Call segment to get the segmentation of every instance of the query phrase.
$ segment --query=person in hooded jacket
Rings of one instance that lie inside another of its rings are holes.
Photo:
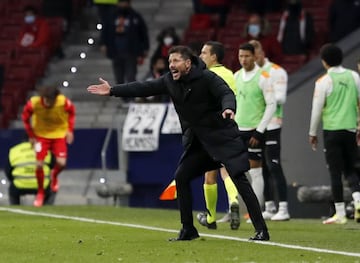
[[[250,240],[266,241],[270,239],[267,227],[262,215],[260,206],[256,196],[245,174],[249,167],[248,152],[238,129],[237,125],[233,119],[236,111],[236,103],[234,93],[221,78],[214,73],[206,69],[206,65],[202,62],[200,58],[194,55],[189,47],[183,46],[175,46],[169,50],[169,72],[156,79],[142,82],[135,82],[111,86],[107,81],[100,78],[100,84],[90,85],[86,90],[93,94],[106,96],[125,97],[140,97],[163,94],[168,94],[171,98],[179,117],[182,129],[184,151],[175,173],[176,188],[182,226],[178,237],[169,240],[174,241],[192,240],[198,238],[199,234],[193,223],[192,199],[191,180],[203,175],[207,171],[218,169],[222,166],[226,168],[248,209],[256,233]]]

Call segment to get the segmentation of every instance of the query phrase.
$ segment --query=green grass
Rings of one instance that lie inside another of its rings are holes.
[[[351,221],[345,225],[322,225],[321,220],[293,219],[287,222],[268,222],[272,242],[264,244],[245,241],[253,234],[253,226],[242,221],[239,231],[230,230],[229,224],[218,224],[218,230],[209,230],[194,222],[200,233],[201,238],[188,242],[168,242],[168,237],[175,237],[181,226],[179,220],[179,213],[175,210],[149,209],[140,209],[120,207],[100,206],[46,206],[39,209],[21,206],[19,207],[4,207],[0,209],[18,209],[35,212],[85,218],[93,220],[89,222],[60,218],[55,218],[46,216],[21,214],[7,211],[0,211],[0,262],[12,263],[27,262],[54,262],[102,262],[106,263],[119,262],[152,262],[156,263],[169,262],[180,263],[204,262],[208,263],[221,262],[360,262],[360,224]],[[318,249],[357,253],[357,256],[351,256],[341,255],[329,252],[323,252],[284,247],[284,244]],[[221,238],[216,238],[208,235],[215,235],[233,237],[240,240],[232,240]],[[161,229],[147,229],[143,227],[152,227]],[[94,220],[102,220],[98,224]],[[117,224],[107,224],[112,221]]]

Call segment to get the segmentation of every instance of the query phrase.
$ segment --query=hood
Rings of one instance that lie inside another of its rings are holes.
[[[206,69],[206,65],[199,57],[194,55],[194,56],[191,57],[192,65],[192,66],[188,74],[180,78],[180,81],[186,82],[199,78],[202,74],[203,70]]]

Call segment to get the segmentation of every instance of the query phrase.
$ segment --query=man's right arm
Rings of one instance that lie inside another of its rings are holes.
[[[168,93],[166,87],[164,78],[163,76],[159,78],[141,82],[139,81],[131,82],[129,83],[116,85],[111,88],[111,95],[117,97],[145,97],[159,95]]]
[[[30,119],[33,113],[33,107],[31,101],[32,100],[29,100],[24,107],[21,117],[22,117],[22,122],[23,120],[24,127],[29,138],[34,138],[35,136],[31,126]]]

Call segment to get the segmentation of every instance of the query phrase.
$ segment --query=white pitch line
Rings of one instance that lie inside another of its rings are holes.
[[[109,221],[100,220],[88,218],[62,215],[30,211],[19,209],[3,207],[0,207],[0,211],[4,211],[13,213],[53,218],[64,219],[85,222],[90,223],[111,225],[120,226],[150,230],[166,232],[177,233],[179,230],[166,229],[164,228],[152,227],[141,225],[124,223]],[[286,248],[302,250],[323,253],[331,254],[335,254],[354,257],[360,257],[360,253],[341,251],[302,246],[285,244],[273,242],[265,241],[267,242],[257,241],[249,241],[248,239],[240,238],[229,236],[200,233],[201,236],[220,239],[230,240],[255,243],[263,245],[267,245]]]

